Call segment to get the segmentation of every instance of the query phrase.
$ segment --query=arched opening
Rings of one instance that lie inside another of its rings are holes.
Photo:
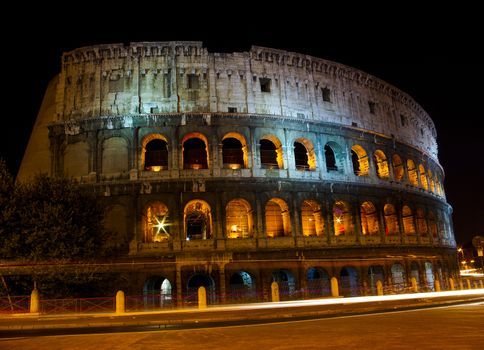
[[[415,164],[412,159],[408,159],[407,162],[407,167],[408,177],[411,185],[418,187],[418,178],[416,169]]]
[[[342,296],[352,297],[360,295],[359,281],[358,274],[357,270],[353,267],[343,267],[340,273],[340,283],[341,289],[340,291]]]
[[[284,167],[283,162],[282,145],[280,141],[276,137],[272,136],[263,137],[260,141],[260,155],[261,167],[265,169],[283,169]]]
[[[255,283],[254,279],[248,272],[244,271],[239,271],[239,272],[232,274],[229,281],[230,295],[230,299],[234,301],[241,302],[257,302],[257,297]]]
[[[304,236],[322,236],[324,233],[324,224],[320,205],[316,201],[312,200],[305,200],[302,205],[301,212],[302,230]]]
[[[307,270],[307,295],[310,297],[316,297],[327,296],[331,295],[330,280],[329,276],[325,270],[321,268],[317,267],[312,267]]]
[[[196,273],[188,279],[187,286],[187,293],[184,301],[186,305],[187,304],[198,304],[198,289],[203,286],[206,290],[207,304],[214,304],[216,300],[215,285],[213,279],[208,275],[204,273]]]
[[[426,279],[427,285],[427,289],[430,291],[434,291],[435,285],[435,280],[434,276],[433,267],[432,263],[427,261],[424,265],[425,269]]]
[[[265,207],[266,231],[267,237],[276,237],[291,236],[291,229],[290,220],[289,209],[285,201],[281,199],[277,198],[273,198],[268,201]]]
[[[366,152],[362,147],[358,145],[354,145],[351,149],[351,152],[353,168],[354,174],[357,176],[368,176],[369,174],[369,164],[368,157]]]
[[[206,201],[196,199],[191,201],[185,206],[184,213],[185,232],[186,240],[212,239],[212,216],[210,207]]]
[[[298,142],[294,142],[294,150],[295,166],[297,170],[303,170],[301,171],[309,170],[308,158],[307,151],[303,144],[302,144]]]
[[[370,266],[368,269],[368,273],[370,292],[371,295],[377,295],[377,288],[376,284],[378,280],[379,281],[384,285],[385,278],[384,277],[384,270],[382,266]]]
[[[230,133],[225,135],[222,141],[222,150],[223,164],[224,168],[234,169],[247,168],[248,166],[247,145],[245,139],[242,135],[235,133]]]
[[[140,162],[142,169],[149,171],[158,171],[168,169],[168,141],[166,137],[160,134],[150,134],[143,138],[141,145],[141,160]]]
[[[328,172],[335,171],[342,173],[344,172],[344,164],[346,160],[346,153],[344,153],[341,146],[335,142],[331,141],[327,142],[324,148],[325,154],[326,167]]]
[[[325,157],[326,167],[328,172],[334,171],[338,171],[338,167],[334,151],[329,145],[330,144],[326,144],[324,147]]]
[[[196,137],[186,139],[183,143],[183,159],[184,169],[208,169],[208,152],[207,154],[208,145],[206,141],[200,138]]]
[[[425,213],[423,209],[421,208],[417,208],[416,213],[417,229],[420,235],[425,236],[426,236],[428,232],[428,228],[425,216]]]
[[[376,150],[374,153],[374,159],[377,176],[382,179],[388,179],[389,177],[389,170],[387,158],[384,152],[380,150]]]
[[[169,240],[171,238],[170,233],[170,226],[169,213],[168,209],[166,205],[158,201],[149,204],[145,210],[144,221],[144,242],[148,243],[153,242],[161,242]]]
[[[343,201],[337,201],[333,206],[333,211],[334,233],[336,236],[341,235],[348,235],[353,233],[353,225],[351,211],[350,207],[348,203]]]
[[[296,292],[296,285],[294,276],[289,270],[283,269],[279,269],[281,270],[276,270],[272,272],[272,280],[278,283],[280,299],[283,300],[288,300],[293,299],[297,297]]]
[[[379,228],[378,219],[376,214],[376,210],[373,204],[367,201],[362,204],[360,208],[361,223],[362,231],[362,235],[377,235],[379,232]]]
[[[156,309],[162,307],[173,306],[172,285],[170,281],[166,278],[162,276],[153,276],[146,280],[143,289],[143,293],[144,305],[145,309]]]
[[[416,281],[418,288],[422,287],[421,286],[420,277],[420,269],[417,262],[413,261],[411,264],[410,269],[411,267],[410,276],[410,277],[414,277]]]
[[[412,235],[416,233],[415,228],[414,219],[412,211],[409,206],[405,205],[404,205],[402,209],[402,219],[403,223],[404,233],[408,235]]]
[[[241,198],[232,200],[227,204],[226,209],[226,230],[228,238],[247,238],[252,237],[252,229],[253,225],[252,216],[252,210],[250,204],[245,200]]]
[[[428,190],[428,183],[425,169],[423,165],[421,163],[419,166],[420,179],[421,185],[423,189]]]
[[[429,225],[428,223],[430,234],[433,236],[431,237],[437,238],[438,234],[436,219],[435,213],[433,211],[429,211],[428,215],[428,219]]]
[[[396,213],[395,207],[391,204],[386,204],[384,207],[385,232],[386,235],[397,235],[399,234],[399,230],[398,217]]]
[[[160,139],[154,139],[146,144],[145,151],[145,170],[158,171],[168,168],[168,156],[167,141]]]
[[[313,145],[310,141],[306,139],[301,138],[294,141],[294,148],[295,166],[297,170],[308,171],[312,171],[316,170],[316,159]]]
[[[392,278],[392,282],[394,291],[398,292],[402,292],[404,291],[406,286],[405,279],[405,271],[403,267],[400,263],[394,263],[391,268]]]
[[[402,180],[404,176],[404,168],[402,160],[398,154],[394,154],[392,158],[393,167],[394,177],[395,181],[402,181]]]

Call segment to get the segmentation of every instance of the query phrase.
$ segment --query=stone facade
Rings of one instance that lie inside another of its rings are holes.
[[[400,290],[416,277],[422,288],[432,288],[435,279],[444,287],[457,273],[450,207],[446,202],[443,187],[444,172],[438,161],[435,126],[427,114],[409,95],[373,76],[344,65],[296,53],[253,46],[250,52],[210,53],[198,42],[158,42],[105,45],[82,48],[63,54],[61,72],[49,86],[19,173],[20,181],[41,170],[55,176],[67,176],[95,189],[107,206],[106,226],[118,234],[114,244],[124,253],[109,268],[127,276],[130,285],[123,288],[132,294],[161,293],[165,301],[189,302],[197,286],[207,286],[210,302],[240,299],[266,298],[274,279],[283,286],[283,298],[326,295],[330,277],[337,277],[344,295],[372,294],[379,279],[388,289]]]

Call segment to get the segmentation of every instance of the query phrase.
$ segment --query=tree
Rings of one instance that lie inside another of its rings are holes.
[[[111,236],[103,229],[103,208],[91,188],[82,188],[67,179],[51,178],[46,175],[37,175],[30,182],[14,185],[4,165],[0,165],[0,211],[0,228],[0,259],[5,259],[9,262],[22,262],[31,267],[30,276],[46,293],[49,289],[55,289],[56,294],[67,294],[71,296],[84,289],[81,285],[99,281],[102,277],[92,263],[95,259],[108,255],[105,242]]]

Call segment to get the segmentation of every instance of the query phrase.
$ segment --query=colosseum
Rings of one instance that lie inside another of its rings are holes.
[[[119,287],[131,295],[153,295],[155,302],[184,304],[194,300],[198,286],[206,286],[209,303],[260,300],[270,300],[272,281],[278,282],[282,299],[331,296],[331,280],[337,281],[341,295],[374,295],[379,280],[388,294],[405,290],[414,280],[421,290],[445,289],[458,275],[450,206],[446,201],[443,185],[444,172],[438,160],[435,126],[426,112],[408,94],[369,74],[345,65],[302,54],[255,46],[248,52],[211,53],[198,42],[138,42],[84,47],[63,54],[60,73],[49,84],[17,178],[23,181],[39,171],[55,176],[66,176],[95,190],[106,206],[106,227],[117,234],[112,244],[121,252],[106,270],[122,275],[127,284]]]

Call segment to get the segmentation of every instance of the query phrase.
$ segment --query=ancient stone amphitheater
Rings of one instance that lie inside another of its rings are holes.
[[[458,277],[450,207],[446,201],[443,186],[444,172],[437,158],[436,130],[430,117],[410,96],[378,78],[345,65],[302,54],[254,46],[249,52],[209,53],[200,42],[143,42],[85,47],[63,54],[60,74],[49,84],[18,176],[21,181],[40,171],[56,176],[68,176],[96,191],[107,206],[106,226],[117,234],[112,244],[122,253],[106,270],[123,275],[127,285],[119,287],[129,294],[154,294],[156,303],[190,303],[198,286],[206,286],[209,302],[269,300],[272,281],[278,281],[283,299],[330,295],[330,278],[336,278],[341,295],[373,295],[380,280],[386,293],[406,290],[413,278],[420,289],[449,288],[449,279]]]

